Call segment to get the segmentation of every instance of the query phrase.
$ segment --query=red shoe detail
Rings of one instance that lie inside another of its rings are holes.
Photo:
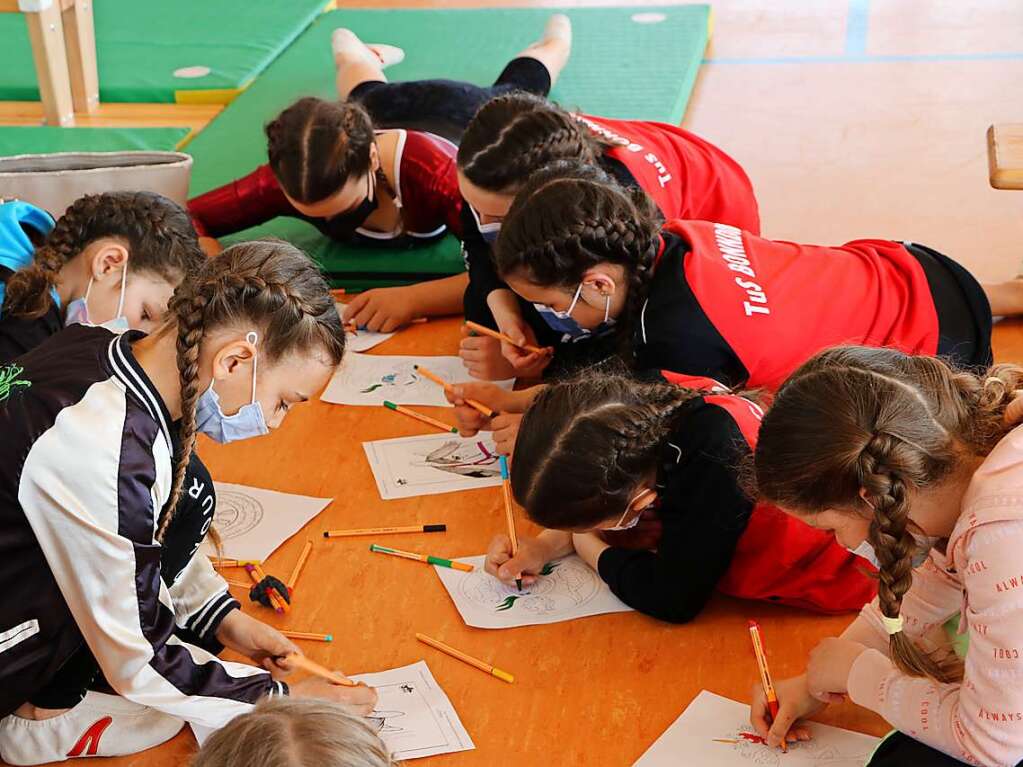
[[[108,716],[98,720],[90,726],[67,754],[68,757],[78,757],[83,755],[83,751],[88,756],[94,756],[97,754],[99,742],[101,737],[107,728],[112,722],[112,717]]]

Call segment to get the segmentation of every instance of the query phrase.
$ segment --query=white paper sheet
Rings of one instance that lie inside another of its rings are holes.
[[[534,584],[519,591],[513,586],[508,586],[484,571],[484,555],[459,559],[476,567],[472,572],[466,573],[448,568],[434,567],[465,623],[473,627],[494,629],[553,623],[607,613],[624,612],[632,609],[616,597],[595,571],[575,554],[547,564],[542,576]]]
[[[878,742],[877,738],[831,726],[810,723],[812,740],[789,745],[788,754],[748,740],[741,734],[754,732],[749,720],[749,706],[704,690],[693,701],[682,714],[636,763],[633,767],[676,767],[684,763],[688,767],[813,767],[863,767]],[[737,740],[737,744],[718,742],[714,739]]]
[[[199,747],[201,748],[209,737],[217,730],[214,728],[207,727],[193,723],[189,723],[190,727]]]
[[[435,434],[366,442],[363,445],[381,497],[386,500],[452,492],[501,485],[496,447],[490,437],[463,438],[449,434]]]
[[[347,352],[364,352],[391,338],[395,333],[383,333],[373,332],[366,330],[359,330],[355,333],[346,330],[345,336]],[[344,303],[336,303],[335,305],[339,315],[343,319]]]
[[[376,709],[369,717],[371,724],[378,728],[380,736],[396,760],[407,760],[441,754],[475,749],[475,745],[460,720],[452,704],[433,676],[424,660],[410,665],[390,670],[353,676],[354,680],[364,682],[376,689],[379,697]],[[190,723],[192,731],[200,748],[216,729]]]
[[[379,734],[397,761],[474,749],[474,745],[447,696],[437,683],[424,660],[407,666],[386,671],[359,675],[351,678],[376,688],[379,698],[377,706],[369,718],[380,723]]]
[[[315,498],[227,483],[218,483],[216,487],[217,505],[214,518],[214,524],[223,542],[221,555],[227,558],[264,560],[283,543],[331,503],[333,499]],[[203,551],[210,556],[218,556],[215,547],[208,541],[203,544]]]
[[[377,406],[388,400],[400,405],[449,406],[442,387],[421,375],[414,369],[414,365],[422,365],[448,382],[457,383],[472,381],[459,356],[397,356],[347,354],[321,396],[321,400],[335,404]],[[492,382],[509,390],[514,385],[514,380]]]

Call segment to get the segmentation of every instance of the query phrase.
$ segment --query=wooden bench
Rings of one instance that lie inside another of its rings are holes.
[[[25,15],[32,47],[45,122],[51,125],[69,126],[74,124],[75,112],[91,113],[95,111],[99,102],[95,39],[92,5],[93,0],[0,0],[0,13],[20,12]]]
[[[987,133],[990,185],[997,189],[1023,190],[1023,123],[1004,123],[990,126]]]

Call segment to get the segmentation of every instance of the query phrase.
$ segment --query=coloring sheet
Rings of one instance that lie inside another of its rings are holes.
[[[472,381],[459,356],[389,356],[352,353],[347,355],[321,396],[321,400],[337,404],[378,406],[389,400],[400,405],[449,406],[442,387],[419,374],[414,368],[418,363],[452,384]],[[514,379],[494,383],[509,390],[514,383]]]
[[[490,437],[463,438],[450,434],[433,434],[362,443],[382,499],[387,500],[498,486],[501,482],[496,447]]]
[[[434,568],[466,624],[473,627],[494,629],[553,623],[607,613],[631,611],[629,607],[616,597],[595,571],[575,554],[547,563],[536,583],[520,591],[513,586],[508,586],[484,571],[485,556],[468,557],[458,560],[474,565],[475,569],[468,573],[441,567]]]
[[[382,672],[358,675],[351,678],[376,688],[379,697],[376,710],[368,717],[396,760],[406,760],[435,755],[476,749],[447,696],[435,680],[424,660],[410,665]],[[192,731],[200,747],[216,729],[191,723]]]
[[[216,483],[217,505],[213,522],[223,542],[221,556],[227,558],[264,560],[277,548],[331,503],[333,499],[315,498],[227,483]],[[202,549],[208,556],[218,556],[214,546],[207,539]]]
[[[376,709],[369,718],[378,724],[380,736],[398,761],[474,749],[474,745],[447,696],[435,680],[424,660],[407,666],[386,671],[359,675],[351,678],[376,688],[379,698]]]
[[[353,332],[345,330],[346,352],[361,352],[366,351],[391,338],[394,334],[393,332],[389,333],[372,332],[367,330],[360,330]],[[343,318],[344,304],[340,303],[336,303],[335,305],[339,315]]]
[[[831,726],[810,723],[812,740],[788,745],[788,754],[768,747],[759,741],[749,721],[750,706],[703,690],[683,713],[632,767],[675,767],[681,764],[694,767],[863,767],[878,742],[877,738]]]

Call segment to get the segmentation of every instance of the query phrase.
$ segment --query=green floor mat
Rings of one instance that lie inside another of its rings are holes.
[[[248,0],[244,3],[213,0],[94,0],[100,99],[106,102],[188,102],[227,103],[260,73],[322,12],[327,0]],[[0,99],[39,101],[39,91],[23,14],[0,14],[0,38],[5,50],[4,66],[0,69]]]
[[[198,194],[242,176],[267,159],[262,125],[300,95],[336,98],[330,36],[335,27],[350,27],[365,41],[395,44],[405,49],[406,60],[386,71],[392,81],[443,77],[490,85],[511,57],[541,35],[546,19],[559,8],[534,9],[432,10],[340,10],[322,15],[260,77],[187,146],[195,158],[191,194]],[[706,46],[710,11],[707,5],[562,9],[573,21],[575,50],[551,96],[564,105],[601,116],[680,122]],[[297,242],[322,261],[333,278],[347,287],[394,283],[397,273],[415,279],[424,274],[453,274],[463,268],[458,242],[450,237],[432,247],[398,251],[347,247],[332,243],[304,223],[283,218],[224,240],[233,241],[270,233]]]
[[[28,154],[68,152],[97,152],[147,150],[152,151],[174,151],[184,140],[189,133],[188,128],[69,128],[41,126],[37,127],[0,127],[0,156]]]

